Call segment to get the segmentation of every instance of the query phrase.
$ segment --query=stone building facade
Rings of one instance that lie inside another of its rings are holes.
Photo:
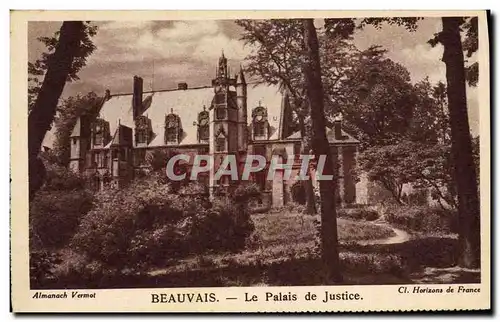
[[[277,171],[273,180],[267,180],[267,171],[261,171],[251,175],[250,180],[258,184],[267,202],[278,208],[291,200],[290,189],[300,168],[301,135],[290,128],[292,114],[287,93],[280,92],[277,86],[247,83],[242,69],[235,75],[230,75],[227,60],[223,55],[219,58],[217,70],[210,86],[189,88],[187,83],[179,83],[176,89],[144,92],[142,78],[134,76],[132,94],[112,94],[107,90],[100,109],[93,115],[85,115],[79,118],[71,135],[71,150],[70,169],[90,175],[96,189],[105,189],[110,186],[122,186],[147,169],[148,162],[158,151],[166,155],[173,152],[191,155],[191,160],[182,167],[189,172],[195,155],[201,154],[214,156],[214,166],[210,172],[199,174],[199,181],[208,186],[211,194],[225,194],[239,184],[226,175],[216,181],[214,175],[226,155],[235,155],[240,173],[248,154],[263,155],[267,161],[266,170],[275,154],[283,162],[293,163],[291,179],[285,180],[282,171]],[[333,128],[327,128],[327,136],[333,156],[339,163],[337,178],[339,197],[345,203],[356,203],[356,185],[352,172],[355,166],[358,141],[342,130],[340,121],[336,121]],[[288,156],[297,156],[292,162]],[[311,175],[314,179],[314,168]]]

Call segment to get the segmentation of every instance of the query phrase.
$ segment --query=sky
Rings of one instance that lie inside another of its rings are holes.
[[[97,49],[88,59],[87,65],[79,72],[80,80],[66,85],[63,97],[94,91],[101,96],[107,88],[112,94],[132,92],[132,76],[137,75],[144,79],[144,90],[173,89],[180,82],[187,82],[189,87],[208,86],[214,76],[217,61],[223,51],[234,74],[252,49],[240,41],[241,33],[240,27],[230,20],[190,20],[188,21],[116,21],[96,22],[99,28],[93,40]],[[409,69],[413,82],[417,82],[428,76],[431,82],[445,81],[445,66],[441,59],[443,50],[441,46],[432,47],[426,43],[437,32],[441,29],[441,20],[437,18],[427,18],[420,21],[417,31],[410,33],[402,27],[385,25],[379,30],[369,26],[355,33],[354,44],[361,50],[373,45],[379,45],[388,50],[388,57]],[[51,35],[60,28],[62,22],[29,22],[28,27],[28,61],[35,61],[45,49],[44,45],[38,41],[37,37]],[[477,88],[467,88],[470,126],[474,135],[478,133],[478,101]],[[320,28],[322,22],[319,18],[315,23]]]

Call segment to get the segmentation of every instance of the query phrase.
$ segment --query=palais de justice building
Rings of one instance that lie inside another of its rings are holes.
[[[290,128],[292,115],[287,94],[280,92],[277,86],[247,83],[241,67],[238,75],[230,75],[226,58],[221,54],[215,76],[210,86],[191,88],[185,83],[179,83],[177,89],[143,92],[143,78],[133,77],[133,93],[113,95],[107,91],[99,110],[94,116],[86,115],[79,118],[71,136],[71,150],[70,169],[90,175],[96,188],[105,189],[112,185],[121,187],[145,170],[148,158],[160,150],[192,155],[207,154],[214,156],[214,167],[210,172],[199,174],[199,180],[210,188],[211,193],[225,193],[239,183],[226,176],[214,181],[214,175],[223,157],[227,155],[234,155],[238,161],[240,173],[247,154],[265,155],[268,167],[273,155],[278,155],[285,162],[290,155],[296,155],[291,180],[283,180],[283,172],[278,170],[273,180],[267,180],[267,170],[252,174],[250,179],[258,184],[262,190],[266,201],[276,208],[290,201],[290,188],[296,175],[300,170],[300,159],[301,135]],[[355,165],[356,152],[359,142],[341,129],[341,121],[336,121],[333,127],[326,130],[333,157],[339,162],[338,172],[338,197],[345,203],[356,203],[356,185],[351,171]]]

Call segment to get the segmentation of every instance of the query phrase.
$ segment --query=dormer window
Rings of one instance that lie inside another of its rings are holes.
[[[102,128],[98,125],[99,126],[96,126],[94,138],[94,145],[98,146],[102,146],[104,141]]]
[[[167,137],[167,143],[176,144],[177,144],[177,129],[174,127],[169,127],[168,126],[166,135]]]
[[[205,106],[204,105],[203,110],[203,111],[199,113],[198,118],[198,141],[201,142],[208,142],[209,138],[209,113],[205,110]]]
[[[109,140],[109,123],[102,119],[98,118],[94,123],[92,129],[92,135],[93,145],[96,146],[103,146],[107,144]]]
[[[145,116],[140,116],[136,118],[135,123],[135,135],[136,145],[140,146],[142,145],[143,146],[147,145],[150,141],[153,133],[152,132],[151,120],[147,117]]]
[[[137,144],[146,144],[147,142],[147,134],[145,130],[138,130],[137,133]]]
[[[171,110],[171,113],[165,117],[165,142],[167,145],[170,144],[175,145],[179,144],[182,132],[182,129],[179,116],[175,114],[173,114],[173,110]]]
[[[253,109],[252,113],[252,117],[253,139],[256,140],[268,140],[268,130],[269,126],[268,121],[267,109],[263,107],[259,105],[259,106]]]
[[[265,135],[265,131],[264,122],[256,122],[254,125],[254,135],[257,136],[263,136]]]

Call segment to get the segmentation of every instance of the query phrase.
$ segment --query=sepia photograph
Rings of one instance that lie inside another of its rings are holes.
[[[363,301],[362,286],[392,286],[393,296],[443,296],[453,288],[454,296],[489,296],[489,211],[481,211],[489,199],[489,142],[489,61],[485,11],[466,14],[392,15],[389,10],[386,16],[365,14],[255,18],[241,14],[234,19],[200,17],[181,19],[103,19],[34,19],[26,21],[26,53],[16,63],[27,72],[27,88],[19,90],[27,105],[22,120],[27,131],[25,148],[26,204],[26,246],[29,265],[28,292],[31,301],[74,298],[99,301],[99,290],[148,289],[147,303],[181,303],[251,302],[250,292],[232,298],[223,295],[226,287],[263,289],[259,302],[296,302],[304,296],[285,287],[335,286],[317,291],[318,302]]]

